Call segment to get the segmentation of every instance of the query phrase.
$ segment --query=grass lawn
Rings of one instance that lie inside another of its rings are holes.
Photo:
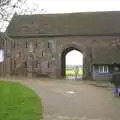
[[[41,101],[37,94],[32,90],[19,83],[10,82],[4,81],[0,81],[0,120],[40,120],[42,116],[42,108]]]
[[[67,76],[74,76],[75,74],[75,69],[73,68],[66,68],[65,73]],[[81,68],[79,68],[79,72],[78,75],[83,75],[83,69]]]

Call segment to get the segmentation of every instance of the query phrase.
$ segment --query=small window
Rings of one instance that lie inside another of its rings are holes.
[[[27,68],[27,61],[25,61],[25,68]]]
[[[106,65],[102,65],[100,66],[99,67],[99,73],[108,73],[109,71],[108,66]]]
[[[48,41],[48,48],[50,48],[50,43]]]
[[[37,49],[38,45],[37,40],[36,39],[35,46]]]
[[[18,52],[20,59],[21,57],[21,52]]]
[[[16,68],[16,60],[14,60],[14,68]]]
[[[3,38],[1,44],[2,42],[2,48],[4,48],[4,41]]]
[[[38,66],[38,61],[36,59],[36,69]]]
[[[11,49],[13,45],[13,41],[11,41]]]
[[[19,40],[15,41],[17,42],[17,49],[20,45],[20,41]]]
[[[28,46],[28,41],[26,39],[26,49]]]
[[[13,48],[15,48],[16,44],[14,39],[13,44]]]
[[[44,55],[42,50],[42,57]]]
[[[50,67],[49,62],[48,60],[48,69]]]

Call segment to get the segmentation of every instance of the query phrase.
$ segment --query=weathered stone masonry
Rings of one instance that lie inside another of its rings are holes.
[[[97,73],[93,70],[94,65],[110,65],[115,60],[119,65],[119,57],[115,57],[119,55],[118,48],[114,47],[114,42],[120,35],[120,24],[118,20],[120,20],[120,12],[104,12],[96,13],[80,13],[48,15],[15,15],[12,20],[6,31],[6,33],[9,37],[4,47],[5,55],[5,61],[1,65],[5,64],[4,67],[4,74],[14,75],[35,76],[42,76],[59,78],[64,77],[64,60],[65,54],[71,50],[76,49],[83,53],[83,58],[84,78],[87,79],[93,77],[93,72],[96,77]],[[114,57],[114,52],[110,54],[108,50],[107,52],[108,53],[105,57],[104,52],[104,48],[110,48],[110,50],[115,51],[116,49],[117,53]],[[3,74],[3,69],[2,68],[1,74]],[[97,51],[100,51],[98,56]],[[119,38],[118,41],[119,44]]]

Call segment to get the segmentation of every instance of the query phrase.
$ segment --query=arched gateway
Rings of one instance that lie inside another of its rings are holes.
[[[90,58],[86,58],[87,56],[86,57],[86,52],[84,48],[78,43],[73,43],[75,42],[68,44],[70,43],[68,43],[62,46],[60,50],[60,54],[61,53],[59,60],[60,58],[60,66],[61,72],[60,70],[61,74],[60,72],[62,78],[63,77],[64,79],[65,75],[65,57],[67,53],[73,50],[77,50],[81,52],[82,52],[83,56],[83,70],[84,70],[83,74],[83,78],[88,77],[88,75],[89,71],[86,70],[88,70],[85,65],[86,63],[86,61],[85,60]],[[72,58],[73,62],[75,61],[74,57],[73,60]],[[89,67],[88,65],[87,67]]]
[[[11,75],[15,75],[36,76],[40,76],[60,78],[64,77],[65,69],[64,70],[65,58],[65,54],[71,50],[75,49],[81,51],[83,54],[83,63],[84,76],[83,74],[84,79],[100,79],[102,80],[111,78],[113,70],[113,63],[116,62],[116,65],[120,66],[120,49],[119,51],[120,41],[120,12],[88,12],[83,13],[77,13],[61,14],[27,15],[14,15],[5,33],[11,38],[11,41],[7,41],[2,47],[4,51],[4,62],[0,63],[1,69],[4,68],[4,72]]]
[[[64,78],[65,74],[65,72],[66,62],[65,64],[66,60],[66,56],[70,51],[75,50],[82,52],[78,49],[73,47],[69,47],[67,48],[62,52],[61,61],[61,74]],[[73,63],[76,61],[74,60],[76,59],[72,58]]]

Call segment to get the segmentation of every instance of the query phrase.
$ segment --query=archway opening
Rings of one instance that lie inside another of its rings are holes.
[[[83,78],[83,55],[81,51],[75,48],[71,47],[69,48],[68,48],[63,52],[62,57],[62,76],[66,78],[67,79],[69,79],[78,80]]]

